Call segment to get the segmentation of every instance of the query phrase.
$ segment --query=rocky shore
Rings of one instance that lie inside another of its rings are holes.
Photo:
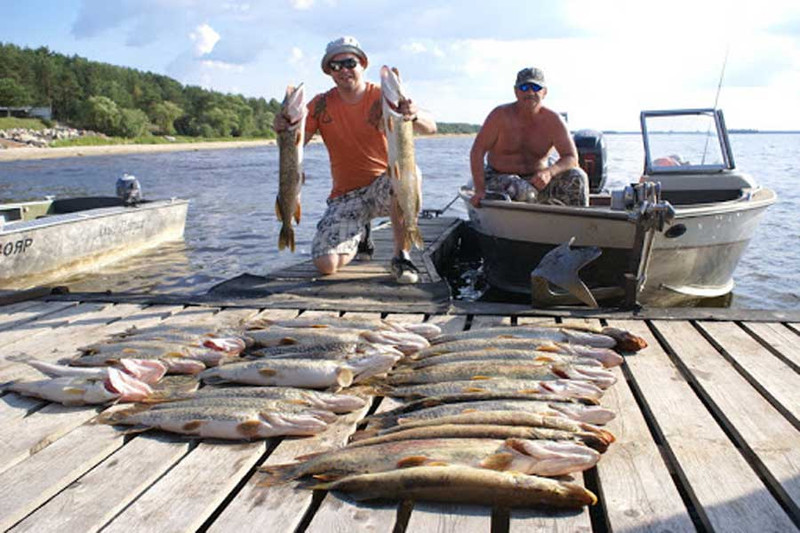
[[[104,135],[96,132],[62,126],[54,126],[56,127],[39,130],[16,128],[5,130],[0,130],[0,140],[5,141],[0,143],[0,149],[23,147],[45,148],[50,146],[53,141],[72,139],[91,136],[93,137],[108,138]]]

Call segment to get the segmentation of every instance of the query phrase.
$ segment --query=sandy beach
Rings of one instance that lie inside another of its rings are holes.
[[[116,145],[74,147],[52,148],[39,148],[25,147],[0,149],[0,162],[9,161],[77,157],[85,157],[120,154],[178,151],[193,151],[219,149],[228,149],[275,145],[275,140],[258,140],[250,141],[212,142],[195,143]]]

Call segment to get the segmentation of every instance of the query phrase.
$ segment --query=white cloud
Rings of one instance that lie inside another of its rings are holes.
[[[424,44],[417,42],[411,42],[401,46],[401,50],[409,52],[413,54],[419,54],[424,53],[428,51]]]
[[[196,27],[194,31],[189,36],[194,44],[194,53],[197,58],[212,52],[215,46],[220,39],[220,36],[209,24],[205,23]]]
[[[301,66],[303,62],[304,58],[304,54],[302,50],[296,46],[291,49],[289,60],[288,58],[288,63],[294,67]]]
[[[293,8],[299,10],[308,10],[312,8],[315,0],[289,0]]]

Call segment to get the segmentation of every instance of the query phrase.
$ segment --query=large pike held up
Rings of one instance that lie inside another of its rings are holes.
[[[422,250],[423,241],[417,222],[422,202],[421,173],[415,162],[413,124],[410,120],[406,120],[397,110],[402,102],[408,99],[396,71],[384,65],[381,69],[382,119],[388,146],[388,174],[391,180],[394,201],[404,225],[403,248],[408,250],[412,244]]]
[[[290,124],[286,129],[278,133],[279,159],[279,191],[276,201],[276,213],[278,220],[282,222],[278,243],[279,251],[289,247],[293,253],[295,249],[295,237],[292,219],[299,224],[301,217],[301,209],[300,196],[301,187],[305,180],[303,169],[303,158],[306,111],[303,83],[296,87],[288,86],[282,103],[280,112]]]

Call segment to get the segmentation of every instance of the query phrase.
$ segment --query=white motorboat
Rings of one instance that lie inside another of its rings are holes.
[[[619,296],[634,278],[637,301],[642,304],[668,306],[726,295],[734,289],[733,273],[765,210],[776,201],[776,193],[758,185],[753,178],[736,170],[722,112],[716,108],[641,112],[641,122],[645,153],[644,172],[638,184],[616,191],[592,194],[589,207],[532,204],[510,201],[497,195],[488,196],[477,209],[471,205],[472,189],[464,187],[459,193],[467,207],[471,227],[478,237],[485,270],[491,285],[507,291],[532,294],[532,272],[549,251],[572,240],[573,247],[598,247],[603,253],[579,272],[581,278],[593,293]]]
[[[132,202],[118,196],[102,196],[58,199],[49,198],[40,201],[0,204],[0,289],[24,289],[57,280],[79,272],[87,271],[132,255],[165,242],[182,239],[189,201],[177,199],[151,201],[138,199]]]

